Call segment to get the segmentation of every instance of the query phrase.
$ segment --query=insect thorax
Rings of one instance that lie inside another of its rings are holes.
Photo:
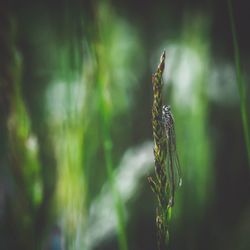
[[[168,128],[171,128],[173,125],[173,117],[171,111],[170,106],[166,105],[163,105],[162,110],[162,121],[164,125]]]

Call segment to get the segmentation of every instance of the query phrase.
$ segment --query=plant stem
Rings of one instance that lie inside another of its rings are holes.
[[[231,0],[228,0],[228,7],[230,22],[233,41],[234,53],[235,66],[237,82],[240,98],[240,106],[243,125],[244,134],[246,146],[247,148],[248,162],[250,167],[250,144],[249,123],[248,112],[247,103],[246,88],[244,80],[244,77],[242,73],[242,70],[240,58],[240,53],[237,38],[235,24],[233,13]]]
[[[164,132],[164,128],[161,120],[162,114],[162,75],[164,70],[165,64],[165,50],[161,56],[160,63],[155,73],[152,78],[153,90],[153,95],[152,118],[152,123],[154,143],[155,170],[156,176],[156,181],[151,177],[147,177],[152,190],[156,194],[158,201],[158,206],[156,212],[156,216],[157,238],[158,249],[161,250],[166,249],[168,241],[168,223],[169,213],[171,208],[169,205],[169,184],[167,180],[166,166],[167,148],[167,141],[163,140],[165,136]]]

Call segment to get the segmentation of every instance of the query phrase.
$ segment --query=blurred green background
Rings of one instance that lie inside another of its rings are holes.
[[[177,148],[183,173],[183,185],[178,191],[170,225],[170,240],[169,249],[196,250],[217,249],[250,249],[250,175],[249,170],[250,150],[248,117],[250,64],[249,7],[242,1],[233,1],[231,19],[227,1],[141,1],[137,0],[95,1],[68,0],[58,1],[12,1],[1,1],[0,8],[0,211],[0,249],[34,249],[139,250],[156,249],[155,214],[156,200],[149,187],[146,177],[154,173],[151,119],[152,91],[151,76],[158,64],[162,50],[166,50],[166,69],[164,75],[164,103],[171,105],[176,122]]]

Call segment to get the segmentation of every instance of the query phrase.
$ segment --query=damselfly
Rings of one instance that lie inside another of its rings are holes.
[[[162,108],[162,122],[163,124],[166,137],[165,138],[167,146],[167,175],[168,181],[170,188],[170,192],[169,205],[171,208],[174,204],[174,196],[176,189],[182,185],[182,181],[181,170],[178,156],[176,148],[176,138],[175,133],[174,120],[173,116],[171,112],[170,106],[164,105]]]

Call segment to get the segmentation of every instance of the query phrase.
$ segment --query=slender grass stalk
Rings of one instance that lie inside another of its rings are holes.
[[[102,73],[97,76],[98,87],[99,105],[100,118],[101,118],[102,137],[104,153],[105,161],[105,165],[107,169],[108,179],[113,195],[116,212],[117,220],[119,248],[121,250],[126,250],[128,249],[126,233],[125,227],[124,208],[118,191],[117,190],[115,181],[114,176],[113,164],[112,155],[112,143],[110,131],[111,129],[111,119],[110,108],[106,99],[105,92],[106,91],[105,87],[106,87],[103,81],[105,81],[105,77],[102,77]],[[101,68],[101,64],[99,64],[100,72],[102,72]]]
[[[155,182],[150,176],[148,179],[152,189],[156,194],[158,199],[159,205],[156,211],[157,242],[159,250],[164,249],[168,242],[168,221],[169,209],[167,201],[167,197],[169,196],[169,187],[167,181],[166,171],[165,167],[167,147],[166,141],[161,142],[164,135],[164,130],[160,119],[162,116],[162,86],[163,88],[162,79],[162,75],[164,70],[165,64],[165,51],[161,57],[159,65],[156,72],[152,78],[153,87],[153,91],[154,99],[153,97],[152,115],[152,119],[153,135],[155,144],[154,148],[155,164],[155,172],[157,178]]]
[[[154,151],[155,165],[156,181],[151,177],[147,177],[152,190],[156,194],[158,201],[158,206],[156,212],[157,242],[159,250],[166,249],[168,242],[168,225],[171,213],[171,210],[174,204],[174,198],[175,188],[181,185],[181,180],[178,157],[176,151],[174,128],[174,121],[169,106],[163,106],[162,99],[162,89],[163,85],[162,80],[162,76],[165,65],[165,52],[163,52],[160,61],[160,63],[156,71],[152,78],[153,90],[152,122],[154,142]]]
[[[240,56],[240,52],[238,43],[237,38],[235,23],[232,6],[231,0],[228,0],[228,7],[230,22],[233,41],[234,53],[235,67],[237,82],[240,98],[240,106],[243,125],[244,134],[246,146],[247,148],[248,162],[250,167],[250,143],[249,122],[247,102],[246,88],[244,76],[243,76],[241,63]]]
[[[128,249],[126,236],[125,225],[124,212],[124,208],[119,194],[117,190],[116,185],[114,178],[112,155],[112,144],[108,131],[105,131],[104,136],[104,148],[105,160],[105,164],[107,168],[108,174],[109,183],[112,191],[115,204],[116,213],[118,225],[119,246],[121,250],[126,250]]]

